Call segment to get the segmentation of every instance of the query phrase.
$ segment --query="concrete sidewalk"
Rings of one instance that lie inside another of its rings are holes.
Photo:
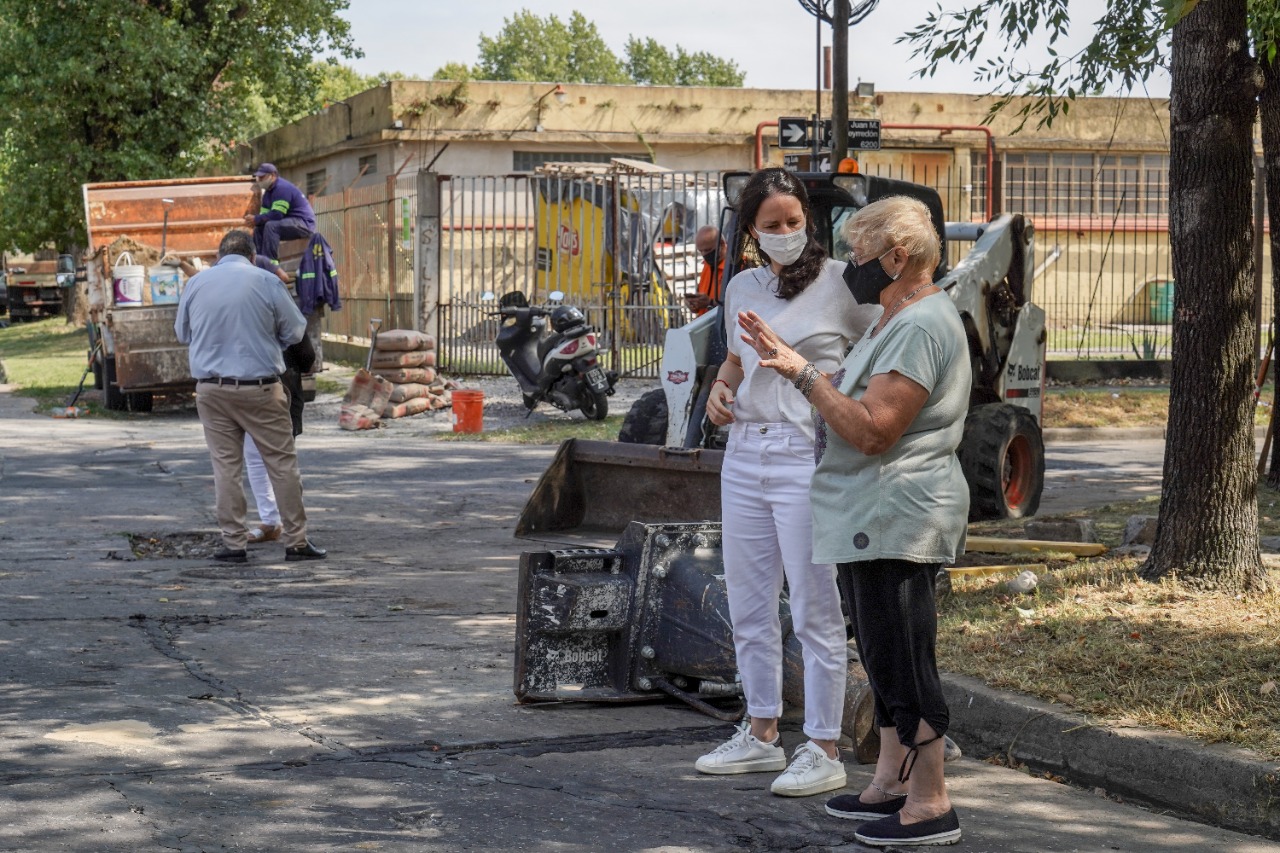
[[[189,413],[116,421],[58,421],[28,414],[12,396],[0,392],[0,781],[0,850],[7,851],[512,851],[852,851],[857,824],[826,816],[822,796],[793,801],[768,794],[769,775],[709,778],[692,771],[692,759],[727,735],[729,727],[674,704],[517,706],[512,695],[513,614],[519,553],[537,547],[511,538],[514,518],[555,448],[404,440],[389,430],[359,435],[312,423],[300,442],[312,536],[332,554],[321,563],[285,563],[278,542],[256,548],[247,566],[216,565],[210,470],[198,423]],[[1271,790],[1265,764],[1212,764],[1222,753],[1161,735],[1087,725],[1047,708],[955,678],[948,679],[956,736],[967,757],[949,767],[949,784],[966,833],[956,851],[1269,851],[1280,843],[1183,819],[1187,813],[1141,809],[1120,799],[1209,798],[1215,785]],[[1083,771],[1121,797],[1051,782],[982,760],[1006,751],[1031,766]],[[789,750],[804,739],[790,717],[782,737]],[[848,764],[851,787],[866,782],[870,768]],[[1247,815],[1223,814],[1222,822],[1244,827]]]

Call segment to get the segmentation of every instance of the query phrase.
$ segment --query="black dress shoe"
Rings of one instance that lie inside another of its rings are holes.
[[[247,551],[244,549],[235,549],[223,547],[213,554],[213,558],[218,561],[236,563],[247,563]]]
[[[286,547],[285,552],[285,557],[286,561],[315,560],[324,559],[327,555],[327,551],[316,546],[308,539],[303,546],[296,546]]]

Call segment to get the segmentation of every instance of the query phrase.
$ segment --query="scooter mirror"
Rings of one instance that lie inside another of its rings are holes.
[[[556,290],[549,293],[549,301],[557,304],[563,301],[565,295],[562,291]]]
[[[485,302],[489,302],[495,300],[495,293],[491,291],[484,291],[481,296],[481,301]]]

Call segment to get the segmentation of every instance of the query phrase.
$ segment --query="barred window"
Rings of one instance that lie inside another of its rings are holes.
[[[327,169],[321,169],[316,171],[306,173],[305,180],[305,195],[315,195],[321,192],[325,187],[327,183]]]
[[[986,194],[989,177],[987,173],[987,150],[972,149],[970,160],[970,200],[971,218],[975,221],[987,221],[990,217],[990,212],[986,210],[987,202]]]
[[[1129,215],[1162,216],[1167,214],[1168,156],[1164,154],[1118,154],[1067,152],[1021,152],[1004,154],[1006,210],[1042,216],[1104,216]]]
[[[372,175],[377,173],[377,154],[371,154],[369,155],[360,157],[358,161],[358,172],[364,176]]]
[[[571,152],[513,151],[513,172],[530,172],[547,163],[608,163],[615,157],[621,157],[648,162],[652,162],[652,155],[648,153],[584,152]]]

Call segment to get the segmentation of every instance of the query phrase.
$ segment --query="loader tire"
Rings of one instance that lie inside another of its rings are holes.
[[[656,389],[643,394],[632,406],[625,417],[618,438],[618,442],[657,445],[664,445],[667,437],[668,415],[665,393],[662,389]]]
[[[1043,438],[1034,417],[1026,409],[1002,403],[994,403],[975,407],[969,411],[958,455],[970,490],[969,522],[1030,517],[1037,511],[1043,490],[1045,464]]]

